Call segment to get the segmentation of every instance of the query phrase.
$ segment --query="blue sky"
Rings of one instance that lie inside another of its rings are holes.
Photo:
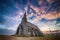
[[[58,0],[0,0],[0,29],[6,29],[15,31],[20,23],[21,23],[21,21],[25,11],[27,12],[27,20],[32,23],[38,26],[40,30],[45,31],[49,31],[49,29],[54,30],[60,30],[60,4],[59,6],[60,2],[59,4],[60,1]]]

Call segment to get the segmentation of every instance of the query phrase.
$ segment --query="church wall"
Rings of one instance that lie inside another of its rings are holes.
[[[23,32],[22,30],[24,36],[26,33],[25,34],[26,30],[25,32],[26,28],[24,24],[23,27]]]
[[[19,36],[21,33],[21,27],[19,27]]]
[[[23,25],[23,34],[27,36],[28,36],[28,28],[25,24],[21,24]]]
[[[31,35],[31,32],[29,32],[29,28],[30,27],[26,26],[26,35],[29,36]]]
[[[22,24],[23,30],[24,31],[21,30],[21,26],[20,24],[19,31],[18,35],[21,35],[21,31],[22,32],[24,32],[22,34],[28,36],[39,36],[40,34],[41,33],[37,30],[28,26],[24,24],[23,26]]]

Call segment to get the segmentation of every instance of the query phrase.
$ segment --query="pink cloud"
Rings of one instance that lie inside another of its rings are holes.
[[[36,11],[36,14],[32,13],[29,15],[27,16],[32,17],[34,14],[35,18],[33,18],[32,22],[36,22],[43,18],[47,19],[48,20],[52,20],[58,18],[60,18],[60,12],[54,11],[50,12],[46,14],[47,11],[43,10],[45,9],[45,7],[37,8],[36,6],[30,5],[31,8],[35,11]],[[47,7],[48,9],[50,8],[48,7]]]
[[[17,14],[21,16],[25,13],[22,11],[18,11]]]
[[[51,12],[45,15],[42,15],[42,19],[43,18],[50,20],[58,18],[60,18],[60,12],[53,11],[55,12]]]
[[[35,10],[38,14],[40,10],[40,9],[35,6],[31,5],[30,6],[33,10],[34,8],[34,12]]]

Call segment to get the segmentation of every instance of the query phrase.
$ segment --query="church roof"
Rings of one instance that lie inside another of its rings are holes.
[[[35,25],[29,22],[26,22],[26,25],[32,28],[36,29],[40,31],[39,28]]]

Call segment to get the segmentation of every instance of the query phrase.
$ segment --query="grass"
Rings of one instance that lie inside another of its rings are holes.
[[[39,37],[23,37],[23,40],[27,39],[28,40],[59,40],[60,38],[59,36],[43,36]],[[19,38],[19,37],[18,36],[18,38]]]
[[[0,39],[1,40],[60,40],[60,36],[46,36],[34,37],[23,37],[11,36],[2,36],[1,34]]]

